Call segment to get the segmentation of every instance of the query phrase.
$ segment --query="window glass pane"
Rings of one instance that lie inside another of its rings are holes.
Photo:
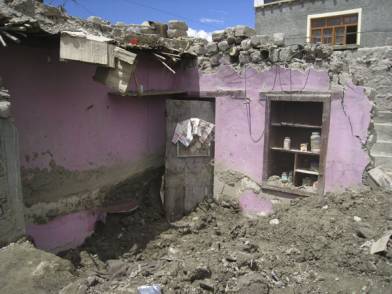
[[[325,18],[320,18],[318,19],[313,19],[312,22],[312,26],[313,28],[317,27],[321,27],[325,26]]]
[[[331,44],[332,42],[332,29],[324,29],[323,32],[323,43],[326,44]]]
[[[347,15],[349,16],[345,16],[344,19],[344,24],[357,24],[358,20],[358,15]]]
[[[345,33],[345,28],[343,27],[338,27],[336,28],[335,29],[335,45],[344,45],[345,43],[346,34]]]
[[[313,43],[321,43],[321,30],[319,29],[315,29],[317,30],[312,30],[311,41]]]
[[[346,44],[356,44],[357,42],[357,26],[347,26],[346,40]]]
[[[326,24],[327,22],[327,26],[331,26],[340,25],[342,22],[342,17],[340,16],[336,17],[334,17],[328,18]]]

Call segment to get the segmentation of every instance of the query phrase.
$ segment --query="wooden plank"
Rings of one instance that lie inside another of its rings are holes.
[[[270,119],[271,103],[269,99],[267,99],[265,103],[265,122],[264,127],[265,125],[264,136],[264,144],[263,165],[263,172],[262,177],[263,181],[267,181],[269,176],[270,152]]]
[[[329,134],[330,120],[331,98],[330,96],[323,104],[322,124],[321,137],[320,148],[319,171],[320,175],[319,176],[319,194],[323,196],[325,189],[325,171],[328,143]]]
[[[314,171],[303,169],[297,169],[296,167],[295,172],[306,174],[315,175],[317,175],[318,177],[319,173],[320,172]]]
[[[308,197],[317,195],[317,193],[310,192],[302,190],[301,190],[298,188],[291,188],[285,187],[275,186],[268,184],[263,184],[262,187],[263,190],[268,190],[280,192],[290,194]]]
[[[184,91],[170,91],[161,90],[163,91],[157,90],[158,91],[152,90],[148,91],[144,91],[143,93],[133,92],[119,93],[121,92],[109,92],[110,95],[115,95],[131,97],[140,97],[157,96],[161,96],[180,95],[184,95],[187,93]]]
[[[272,126],[283,127],[292,127],[303,128],[320,129],[323,127],[321,126],[315,125],[303,124],[295,123],[285,122],[281,122],[279,123],[271,123]]]
[[[60,41],[60,59],[78,61],[103,65],[109,66],[108,53],[108,43],[104,42],[86,39],[86,38],[71,36],[67,34],[62,34]]]
[[[270,147],[270,149],[277,151],[284,152],[295,153],[307,155],[320,155],[320,153],[308,151],[303,151],[296,149],[285,149],[281,147]]]

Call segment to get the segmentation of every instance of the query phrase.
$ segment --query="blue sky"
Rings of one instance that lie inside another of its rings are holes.
[[[46,3],[56,6],[65,2],[65,8],[70,15],[86,18],[91,15],[97,15],[114,23],[120,21],[127,23],[141,23],[145,20],[149,20],[165,22],[171,19],[184,19],[193,30],[202,30],[209,32],[240,24],[242,24],[254,27],[255,20],[254,15],[253,0],[153,0],[45,0]]]

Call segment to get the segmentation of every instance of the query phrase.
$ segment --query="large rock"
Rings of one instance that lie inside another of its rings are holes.
[[[184,21],[174,20],[170,20],[168,23],[168,28],[174,30],[186,31],[188,30],[188,26]]]
[[[273,41],[274,45],[279,46],[284,46],[285,44],[285,34],[283,33],[274,33],[273,36]]]
[[[212,34],[212,41],[214,42],[218,42],[223,41],[226,37],[227,36],[225,31],[221,30],[219,31],[214,31]]]
[[[217,53],[218,51],[218,45],[216,43],[212,42],[212,43],[207,44],[206,49],[206,54],[207,56],[211,56]]]
[[[251,41],[250,39],[246,39],[242,41],[241,44],[242,50],[249,50],[253,47],[251,45]]]
[[[187,31],[180,30],[176,29],[168,29],[167,32],[168,37],[171,38],[187,37]]]
[[[20,244],[11,244],[8,246],[0,249],[0,283],[1,293],[8,293],[29,294],[33,293],[58,294],[66,285],[75,280],[74,272],[74,268],[70,262],[54,255],[37,249],[29,242],[25,242]]]
[[[199,56],[201,56],[205,54],[206,54],[206,49],[204,45],[202,44],[196,44],[192,46],[189,51]]]
[[[254,63],[258,63],[262,61],[262,56],[260,51],[255,51],[251,53],[250,56],[252,62]]]
[[[227,51],[230,47],[230,46],[226,40],[219,42],[218,45],[219,50],[223,52]]]
[[[253,29],[249,27],[240,25],[234,28],[234,33],[235,37],[245,38],[249,38],[257,33],[256,32],[254,29]]]
[[[263,45],[266,45],[272,43],[270,36],[266,35],[255,35],[250,38],[252,47],[257,48],[258,48]]]

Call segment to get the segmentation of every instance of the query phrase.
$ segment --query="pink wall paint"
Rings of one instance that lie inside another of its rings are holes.
[[[245,90],[245,75],[246,81],[247,96],[251,99],[252,140],[249,130],[245,101],[240,99],[234,99],[228,96],[216,97],[216,125],[215,162],[217,166],[242,172],[258,182],[262,181],[264,137],[258,142],[253,141],[263,135],[265,118],[265,103],[259,100],[259,93],[269,91],[287,91],[324,92],[330,90],[328,72],[311,69],[305,72],[275,67],[265,71],[258,71],[250,67],[238,74],[229,66],[221,66],[215,73],[203,74],[194,79],[200,81],[197,87],[193,82],[190,90],[213,91],[221,89],[230,90]],[[362,149],[361,142],[365,142],[370,119],[370,102],[364,94],[362,88],[351,85],[346,92],[344,101],[345,109],[351,119],[354,135],[352,135],[350,125],[341,108],[341,100],[333,100],[331,109],[330,136],[328,147],[326,173],[326,192],[361,184],[363,171],[369,161],[369,157],[366,151]],[[187,87],[186,80],[182,77],[177,80],[182,88]],[[196,73],[188,73],[188,78]]]
[[[70,170],[87,170],[99,167],[139,161],[150,155],[164,155],[165,137],[165,97],[156,97],[134,98],[107,95],[110,89],[92,80],[96,66],[76,62],[62,63],[58,61],[58,49],[27,48],[19,46],[11,48],[0,48],[0,75],[4,80],[12,96],[12,112],[19,134],[21,166],[25,168],[47,168],[52,158],[58,165]],[[38,248],[54,252],[76,247],[82,244],[87,237],[93,233],[96,222],[103,213],[94,211],[82,211],[56,218],[45,225],[27,224],[27,232],[34,240]],[[136,73],[139,83],[143,84],[145,90],[163,90],[173,88],[174,76],[155,61],[142,56]]]
[[[370,121],[372,105],[365,95],[362,87],[357,87],[351,84],[349,84],[343,95],[333,95],[331,105],[331,115],[329,139],[327,152],[325,180],[325,192],[337,191],[344,188],[357,186],[361,184],[363,173],[370,160],[368,154],[361,145],[366,143]]]
[[[96,222],[100,220],[104,221],[105,217],[105,213],[94,211],[82,211],[80,212],[74,213],[59,217],[46,224],[41,225],[33,224],[27,225],[26,234],[32,237],[35,244],[38,248],[51,252],[56,253],[78,247],[78,246],[82,245],[86,238],[90,236],[94,231]]]
[[[129,97],[109,96],[107,87],[93,81],[92,77],[95,71],[95,66],[76,62],[62,63],[58,62],[58,50],[16,47],[11,49],[0,48],[0,74],[4,79],[12,95],[12,113],[19,131],[22,166],[28,168],[47,168],[52,154],[56,164],[71,170],[83,170],[125,162],[130,162],[138,160],[149,154],[163,154],[165,136],[164,97],[133,98]],[[138,80],[146,89],[171,89],[174,76],[152,60],[143,57],[137,71]]]

